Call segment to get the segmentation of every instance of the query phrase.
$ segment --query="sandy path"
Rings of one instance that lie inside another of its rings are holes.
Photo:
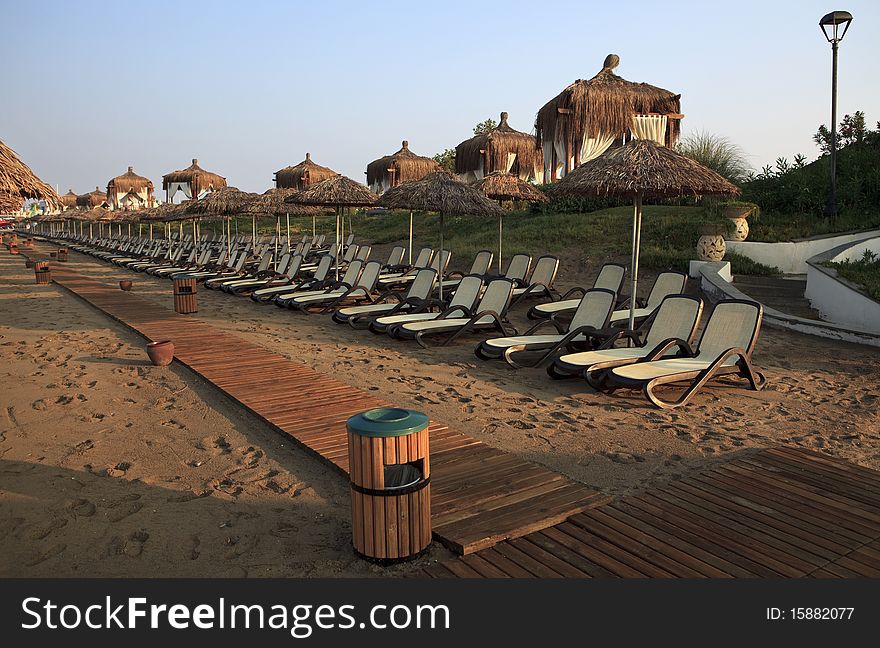
[[[141,339],[57,286],[34,286],[32,272],[4,251],[0,252],[0,550],[0,574],[7,576],[320,576],[400,574],[452,554],[437,546],[421,560],[386,571],[355,557],[350,547],[349,499],[346,481],[182,367],[153,368],[146,359]]]

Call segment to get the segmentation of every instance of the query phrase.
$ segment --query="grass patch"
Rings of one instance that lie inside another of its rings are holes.
[[[860,286],[874,300],[880,301],[880,256],[867,251],[861,260],[855,261],[848,261],[835,263],[831,262],[825,263],[826,267],[834,268],[842,278]]]

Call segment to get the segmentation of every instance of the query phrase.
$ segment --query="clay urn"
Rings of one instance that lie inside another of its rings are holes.
[[[174,356],[174,346],[172,342],[168,340],[148,343],[146,348],[149,357],[153,365],[158,366],[166,366],[170,364]]]
[[[132,287],[133,284],[131,280],[120,280],[119,282],[119,286],[121,290],[126,291],[131,291]]]

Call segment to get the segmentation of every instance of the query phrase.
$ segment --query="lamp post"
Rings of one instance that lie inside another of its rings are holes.
[[[837,78],[838,56],[838,45],[843,39],[853,19],[852,15],[845,11],[834,11],[823,16],[819,23],[820,28],[827,40],[832,45],[832,85],[831,118],[831,186],[825,210],[825,216],[833,220],[837,215],[836,176],[837,136]]]

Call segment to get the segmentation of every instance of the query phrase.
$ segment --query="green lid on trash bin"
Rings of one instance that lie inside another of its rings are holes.
[[[399,408],[377,408],[357,414],[348,419],[347,428],[350,432],[367,437],[394,437],[408,435],[425,429],[429,423],[429,417],[421,412]]]

